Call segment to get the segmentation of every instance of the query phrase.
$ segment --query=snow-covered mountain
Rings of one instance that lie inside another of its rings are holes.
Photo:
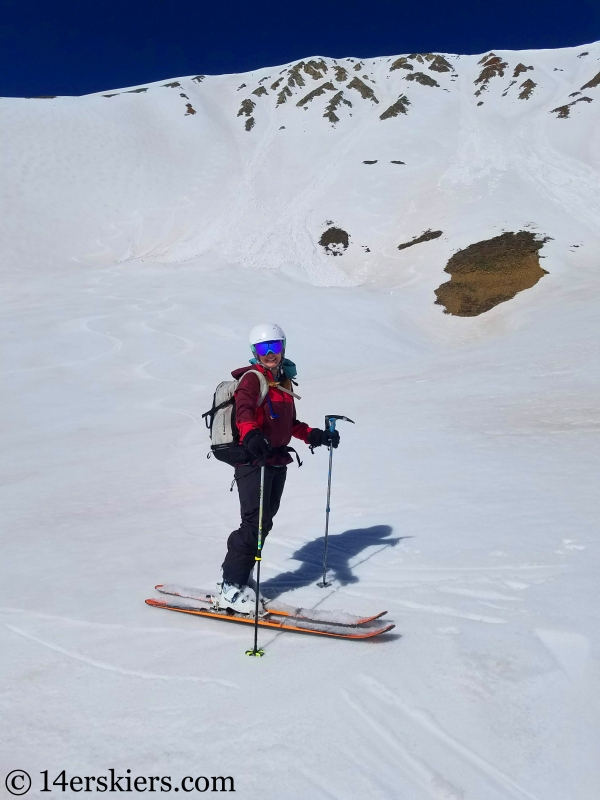
[[[480,56],[421,54],[367,60],[316,58],[242,75],[197,76],[78,98],[2,99],[3,185],[10,193],[2,215],[3,239],[33,258],[40,252],[81,257],[100,239],[106,261],[150,260],[177,264],[213,252],[234,263],[304,272],[312,284],[345,286],[367,281],[394,282],[414,263],[438,273],[455,249],[526,225],[555,239],[548,251],[563,253],[598,233],[599,208],[597,189],[600,45],[533,52],[498,51]],[[430,229],[444,232],[439,240],[403,253],[396,248]],[[38,222],[23,242],[17,235],[26,209]],[[345,232],[330,244],[319,244],[330,228]]]
[[[192,76],[81,97],[0,99],[0,210],[2,333],[2,576],[0,583],[1,718],[10,737],[0,749],[0,777],[18,767],[29,770],[39,794],[41,773],[162,775],[233,775],[239,798],[367,798],[428,800],[598,800],[600,785],[598,480],[600,288],[600,42],[585,47],[478,55],[412,54],[365,60],[318,57],[242,75]],[[238,522],[229,468],[206,458],[208,440],[202,417],[217,383],[248,360],[247,333],[265,318],[282,324],[300,375],[298,417],[316,426],[331,412],[351,416],[334,459],[330,555],[332,590],[318,589],[328,454],[303,450],[303,469],[290,469],[284,499],[262,559],[266,589],[289,603],[361,614],[387,608],[400,636],[361,644],[260,633],[266,658],[246,659],[247,629],[150,609],[143,602],[158,581],[210,587],[218,577],[227,535]]]

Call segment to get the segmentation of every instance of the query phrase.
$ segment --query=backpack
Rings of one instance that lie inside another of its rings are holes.
[[[268,392],[268,384],[263,372],[251,369],[244,373],[239,379],[220,382],[214,393],[212,408],[202,415],[208,429],[211,442],[211,451],[208,456],[213,455],[218,460],[232,465],[248,463],[250,459],[248,452],[239,440],[239,433],[235,420],[235,399],[234,395],[241,381],[249,374],[255,374],[259,380],[260,388],[258,405],[263,404]]]

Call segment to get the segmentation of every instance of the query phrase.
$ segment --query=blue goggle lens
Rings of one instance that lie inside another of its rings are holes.
[[[282,340],[273,340],[271,341],[261,342],[254,345],[255,350],[257,355],[262,357],[266,356],[270,352],[276,354],[280,354],[283,350],[284,344]]]

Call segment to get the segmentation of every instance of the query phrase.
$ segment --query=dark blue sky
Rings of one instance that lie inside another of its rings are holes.
[[[600,39],[600,0],[497,0],[490,2],[458,0],[292,0],[251,0],[247,2],[168,0],[0,0],[0,96],[77,95],[186,75],[240,72],[263,66],[277,65],[311,55],[370,57],[424,51],[478,53],[493,49],[551,48],[584,44]]]

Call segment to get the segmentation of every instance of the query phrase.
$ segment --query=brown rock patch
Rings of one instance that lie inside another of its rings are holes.
[[[278,94],[277,106],[285,103],[288,97],[292,97],[292,92],[288,86],[285,86]]]
[[[319,60],[320,61],[312,60],[307,62],[304,66],[304,72],[310,75],[313,79],[318,80],[323,79],[324,75],[328,70],[327,65],[323,59]]]
[[[529,70],[533,70],[533,66],[527,66],[522,63],[519,63],[515,68],[512,78],[518,78],[520,74]]]
[[[504,77],[504,71],[508,65],[507,62],[502,61],[502,59],[494,54],[492,54],[484,61],[482,71],[474,83],[480,85],[480,88],[474,93],[478,97],[484,89],[486,89],[490,80],[495,77]]]
[[[433,59],[428,69],[435,71],[440,72],[451,72],[453,68],[451,64],[442,56],[438,54]]]
[[[238,117],[244,115],[250,117],[256,105],[255,102],[250,99],[246,99],[242,101],[241,106],[237,114]]]
[[[305,106],[310,102],[316,97],[322,95],[327,91],[335,91],[335,87],[331,81],[328,81],[310,92],[297,103],[297,107]]]
[[[440,237],[443,233],[442,231],[433,231],[429,229],[419,236],[414,238],[408,242],[397,246],[399,250],[407,249],[412,246],[417,244],[435,239]],[[401,162],[391,162],[394,163],[403,163]]]
[[[335,112],[342,103],[352,108],[352,103],[344,98],[344,94],[343,91],[339,91],[334,95],[326,106],[323,116],[329,120],[333,124],[339,122],[339,118]]]
[[[400,114],[406,114],[408,105],[411,103],[405,95],[401,95],[397,101],[389,107],[380,115],[380,119],[383,120],[398,116]]]
[[[539,265],[539,252],[549,238],[537,239],[534,233],[526,231],[504,233],[499,236],[473,244],[457,252],[450,258],[444,271],[451,275],[451,280],[444,283],[435,291],[437,304],[444,306],[444,312],[458,316],[477,316],[512,298],[518,293],[534,286],[548,272]]]
[[[529,99],[533,91],[537,84],[530,79],[527,79],[520,87],[522,91],[519,94],[519,99]]]
[[[587,83],[582,86],[581,88],[582,90],[590,88],[594,88],[600,85],[600,72],[598,72],[598,74]]]
[[[342,255],[347,249],[349,245],[349,234],[341,228],[335,227],[329,227],[321,236],[319,243],[325,250],[328,255],[338,256]]]
[[[389,71],[393,71],[399,69],[403,69],[412,70],[414,69],[413,65],[409,63],[407,57],[399,57],[391,66]]]
[[[439,87],[439,84],[436,80],[422,72],[415,72],[406,75],[404,80],[415,81],[422,85],[433,87]]]
[[[570,117],[570,111],[571,107],[578,103],[583,101],[588,103],[593,102],[592,98],[586,97],[585,96],[573,101],[560,107],[554,109],[549,113],[557,113],[557,117],[563,119]]]
[[[354,89],[358,91],[363,99],[369,99],[378,105],[379,102],[375,95],[373,90],[363,82],[360,78],[354,77],[347,85],[347,89]]]

